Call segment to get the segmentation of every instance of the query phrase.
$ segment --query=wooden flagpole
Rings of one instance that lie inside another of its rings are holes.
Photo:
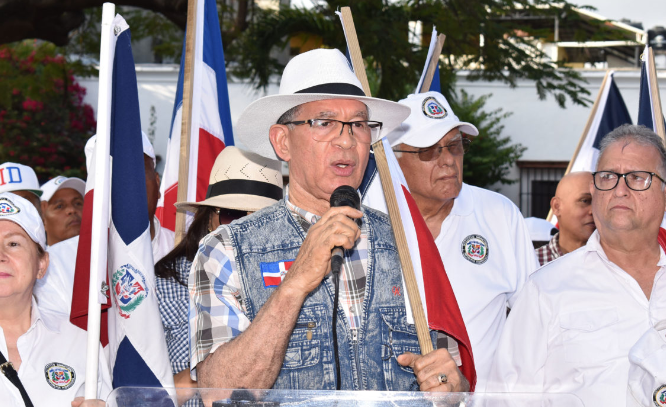
[[[187,201],[188,182],[189,172],[190,145],[192,114],[192,104],[195,49],[196,32],[197,30],[196,24],[197,0],[188,0],[187,22],[185,56],[183,91],[183,105],[180,144],[180,153],[178,177],[177,202],[182,202]],[[175,234],[175,245],[178,245],[185,235],[186,229],[186,211],[182,209],[178,209],[176,213]]]
[[[405,235],[387,161],[381,139],[373,144],[374,153],[385,197],[401,263],[407,291],[410,301],[412,312],[414,317],[417,334],[422,354],[430,353],[433,349],[428,325],[425,316]],[[344,25],[355,74],[363,85],[365,94],[371,96],[357,36],[355,30],[352,15],[349,7],[341,7],[342,19]]]
[[[429,91],[439,59],[446,38],[446,34],[439,34],[437,40],[433,54],[428,67],[424,81],[418,93],[423,93]]]
[[[648,68],[647,72],[650,84],[650,93],[652,100],[652,105],[654,113],[654,117],[656,133],[664,140],[666,140],[666,130],[664,127],[664,121],[658,85],[656,69],[654,61],[654,54],[652,47],[648,47],[647,62],[648,60]]]
[[[601,84],[599,92],[589,115],[588,119],[573,155],[568,165],[564,175],[569,174],[575,161],[577,157],[580,152],[581,148],[590,129],[595,116],[604,90],[607,82],[611,74],[612,70],[607,70],[603,80]],[[550,222],[553,216],[552,207],[547,216],[546,220]]]

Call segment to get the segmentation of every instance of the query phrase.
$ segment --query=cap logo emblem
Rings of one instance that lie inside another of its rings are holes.
[[[46,365],[44,370],[46,379],[49,385],[56,390],[66,390],[72,387],[75,382],[76,376],[74,369],[67,365],[58,362],[54,362]]]
[[[67,178],[63,177],[59,177],[55,180],[54,185],[58,186],[56,185],[58,185],[62,184],[65,180]]]
[[[16,214],[20,212],[20,208],[15,205],[12,201],[6,198],[0,198],[0,216],[5,216],[12,215]]]
[[[429,97],[424,100],[422,104],[422,108],[423,112],[427,117],[435,119],[442,119],[447,117],[448,113],[444,107],[433,97]]]
[[[461,250],[464,258],[475,264],[482,264],[487,261],[489,252],[488,243],[486,239],[479,235],[469,235],[462,241]]]

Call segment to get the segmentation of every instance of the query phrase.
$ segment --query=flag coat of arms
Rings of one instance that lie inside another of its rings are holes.
[[[104,298],[107,308],[101,327],[103,344],[108,340],[110,365],[112,370],[113,387],[130,386],[173,387],[173,379],[156,294],[148,211],[137,84],[129,28],[122,16],[116,15],[111,26],[115,43],[110,61],[111,65],[110,146],[111,177],[110,184],[110,211],[107,262],[110,304]],[[90,260],[92,210],[95,167],[90,169],[86,190],[86,197],[77,260],[71,319],[74,324],[86,330],[88,314],[81,311],[81,302],[87,304],[88,288],[79,281],[89,272]]]
[[[189,176],[187,188],[187,201],[193,202],[205,199],[210,175],[215,159],[225,146],[234,145],[223,47],[216,4],[215,0],[199,0],[197,4],[196,23],[192,101],[192,113],[190,143]],[[177,198],[183,104],[183,92],[185,57],[185,40],[184,42],[170,134],[167,146],[166,161],[160,188],[161,197],[158,203],[156,213],[162,227],[175,231],[175,222],[176,210],[174,206]]]

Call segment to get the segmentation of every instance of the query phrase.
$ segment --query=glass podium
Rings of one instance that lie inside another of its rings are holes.
[[[584,407],[580,399],[571,394],[539,393],[447,393],[411,392],[359,391],[272,390],[184,389],[165,389],[125,387],[116,389],[111,393],[107,400],[107,407],[247,407],[251,406],[264,407],[294,406],[333,407],[362,407],[366,406],[379,407],[503,407]]]

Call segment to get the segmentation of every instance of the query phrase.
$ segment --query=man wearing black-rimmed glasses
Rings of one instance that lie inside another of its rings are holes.
[[[653,289],[654,282],[666,273],[666,257],[658,239],[666,205],[666,150],[660,137],[643,126],[624,125],[609,133],[601,142],[599,160],[590,187],[593,214],[597,228],[585,246],[543,267],[530,278],[515,304],[500,342],[492,372],[490,391],[562,392],[576,394],[586,405],[625,406],[627,402],[627,381],[630,365],[628,356],[631,348],[654,322],[650,317],[658,297],[665,294]]]
[[[521,289],[529,274],[539,267],[528,230],[517,207],[503,195],[463,183],[463,159],[478,131],[474,125],[460,121],[443,95],[437,92],[427,92],[410,96],[399,102],[411,108],[411,114],[401,127],[387,136],[403,172],[411,193],[434,239],[458,303],[471,342],[477,376],[476,391],[483,391],[494,353],[506,319],[507,307],[512,305],[516,293]],[[458,354],[448,339],[441,338],[437,348],[448,347],[454,357]],[[370,197],[365,203],[382,210],[383,199],[376,206]]]

